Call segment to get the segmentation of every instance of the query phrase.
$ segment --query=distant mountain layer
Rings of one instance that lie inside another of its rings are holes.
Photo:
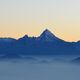
[[[80,57],[77,58],[71,61],[74,63],[79,63],[80,65]]]
[[[0,38],[0,54],[3,55],[11,54],[15,54],[20,55],[18,54],[23,55],[79,55],[80,53],[80,41],[76,42],[67,42],[57,37],[47,29],[38,37],[29,37],[26,35],[23,37],[18,39],[18,40],[11,38]]]

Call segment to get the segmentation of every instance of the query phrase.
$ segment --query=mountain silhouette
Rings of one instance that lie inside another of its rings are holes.
[[[54,41],[60,41],[58,40],[63,41],[57,37],[51,32],[47,29],[44,31],[43,32],[40,36],[39,38],[38,36],[38,39],[44,41],[49,41],[47,42],[51,41],[53,42]]]
[[[79,55],[80,53],[80,41],[76,42],[67,42],[57,37],[51,32],[47,29],[45,30],[44,30],[40,36],[36,37],[30,37],[27,35],[24,36],[16,40],[17,39],[11,38],[0,38],[0,55],[6,55],[10,54],[14,55],[12,54],[23,55]]]
[[[73,60],[72,59],[72,63],[79,63],[80,65],[80,57],[77,58]]]
[[[7,55],[0,56],[0,59],[21,59],[23,58],[19,55],[15,54],[5,54]]]

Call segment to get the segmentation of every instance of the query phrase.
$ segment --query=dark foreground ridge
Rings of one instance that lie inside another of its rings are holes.
[[[0,38],[0,55],[17,54],[18,55],[78,55],[80,54],[80,44],[79,40],[78,42],[67,42],[57,37],[47,29],[38,37],[28,37],[26,34],[24,37],[20,38],[17,40],[13,38]],[[18,57],[20,56],[16,56]]]

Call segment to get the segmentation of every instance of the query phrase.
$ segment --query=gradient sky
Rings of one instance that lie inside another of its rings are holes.
[[[55,35],[62,39],[63,39],[67,41],[75,41],[80,40],[80,0],[0,0],[0,37],[10,37],[17,38],[21,37],[26,34],[27,34],[31,36],[36,36],[40,35],[40,34],[43,30],[47,28],[52,31]]]

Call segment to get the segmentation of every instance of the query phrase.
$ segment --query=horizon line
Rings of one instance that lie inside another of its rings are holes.
[[[7,37],[0,37],[0,39],[3,38],[1,39],[6,38],[4,39],[9,38],[11,38],[17,40],[24,37],[25,36],[29,37],[30,38],[34,38],[32,37],[37,38],[45,31],[48,31],[54,35],[58,38],[65,41],[66,42],[79,42],[80,40],[75,41],[71,41],[65,40],[57,36],[51,31],[47,28],[43,30],[42,33],[37,36],[33,36],[35,35],[31,36],[27,34],[25,34],[21,37],[16,38],[14,37],[9,37],[11,36]]]

